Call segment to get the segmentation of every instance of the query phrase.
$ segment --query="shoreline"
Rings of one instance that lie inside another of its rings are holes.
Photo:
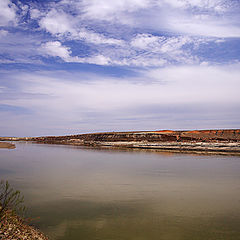
[[[173,147],[166,145],[167,146],[159,145],[148,145],[136,143],[113,143],[103,142],[105,143],[99,142],[85,142],[84,144],[80,143],[64,142],[33,142],[35,141],[31,142],[37,144],[63,145],[83,147],[85,148],[103,150],[117,150],[140,151],[153,152],[176,153],[188,154],[207,155],[217,155],[236,156],[240,156],[240,145],[235,149],[232,150],[228,149],[222,149],[228,147],[226,146],[225,146],[221,149],[212,147],[210,148],[206,148],[196,147],[193,143],[193,147],[187,147],[177,146]]]
[[[6,211],[2,217],[0,215],[0,239],[2,240],[17,239],[21,240],[19,239],[34,240],[32,239],[41,240],[48,240],[48,237],[43,234],[40,230],[35,227],[32,226],[27,223],[20,217],[8,210],[9,211]]]
[[[156,151],[160,152],[183,153],[209,154],[233,155],[240,155],[240,143],[236,144],[228,143],[223,144],[221,143],[205,143],[201,142],[183,143],[170,142],[164,143],[157,143],[135,142],[90,142],[82,144],[74,143],[58,143],[60,144],[67,145],[84,146],[88,146],[93,148],[116,149],[127,149]]]
[[[4,142],[0,142],[0,149],[15,149],[15,144]]]
[[[13,137],[0,137],[0,141],[28,141],[36,143],[49,144],[71,145],[78,146],[85,146],[95,148],[122,149],[132,149],[153,150],[167,152],[211,154],[240,155],[240,129],[222,130],[205,130],[183,131],[173,131],[169,130],[155,131],[145,131],[123,132],[90,133],[86,134],[59,136],[28,137],[19,138]]]

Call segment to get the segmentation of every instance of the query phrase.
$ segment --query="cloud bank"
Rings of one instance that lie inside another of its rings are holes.
[[[16,126],[11,125],[11,130],[2,127],[1,132],[17,132],[21,135],[27,132],[37,135],[42,134],[73,133],[81,132],[121,130],[136,129],[140,130],[173,128],[177,129],[190,128],[223,128],[228,126],[237,127],[239,115],[240,100],[238,90],[240,86],[239,79],[240,70],[239,65],[230,65],[223,68],[207,66],[199,66],[186,66],[172,67],[147,71],[136,77],[122,79],[92,74],[90,76],[85,73],[71,74],[65,71],[55,72],[42,72],[15,74],[8,74],[8,81],[18,81],[18,88],[10,87],[6,84],[1,87],[1,95],[6,96],[1,98],[1,103],[5,106],[9,106],[1,114],[1,119],[7,124],[9,116],[16,115],[17,109],[26,109],[22,113],[18,113],[15,119]],[[35,130],[30,131],[28,126]]]

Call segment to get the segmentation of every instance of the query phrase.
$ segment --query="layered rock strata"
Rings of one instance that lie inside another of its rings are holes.
[[[62,136],[30,137],[32,138],[0,138],[0,140],[11,141],[31,141],[39,143],[58,144],[66,144],[83,146],[104,147],[130,148],[154,149],[167,151],[194,152],[226,153],[229,154],[240,154],[240,129],[234,129],[230,130],[210,130],[188,131],[171,131],[171,130],[155,131],[122,132],[117,132],[95,133],[74,135]]]

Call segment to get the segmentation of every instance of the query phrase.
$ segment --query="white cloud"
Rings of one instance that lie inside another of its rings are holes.
[[[25,5],[19,1],[17,2],[18,8],[20,11],[21,9],[20,14],[20,16],[26,16],[26,15],[28,12],[30,8],[29,9],[29,5]]]
[[[171,61],[189,63],[195,63],[199,60],[197,58],[191,55],[191,48],[197,48],[201,44],[205,44],[203,43],[207,42],[211,40],[204,40],[200,38],[196,38],[185,36],[168,37],[162,36],[155,36],[151,34],[139,34],[131,40],[131,45],[133,48],[140,49],[146,51],[149,57],[152,55],[153,59],[156,58],[156,55],[165,59],[166,63]],[[151,61],[149,58],[149,64]]]
[[[208,65],[209,64],[201,64],[203,65],[172,67],[165,68],[153,70],[148,73],[149,78],[155,79],[157,81],[166,81],[167,85],[166,90],[170,95],[164,99],[168,99],[170,103],[171,102],[171,98],[175,97],[172,101],[178,101],[184,103],[191,101],[191,103],[206,103],[229,104],[240,103],[240,100],[237,94],[236,88],[240,87],[240,83],[238,75],[240,72],[239,64],[222,66],[221,67]]]
[[[155,36],[151,34],[138,34],[131,40],[129,44],[125,43],[118,46],[118,48],[97,47],[97,52],[99,53],[92,56],[86,57],[71,56],[72,54],[71,49],[62,45],[60,41],[49,42],[42,45],[42,50],[46,56],[47,55],[55,57],[59,57],[66,62],[92,63],[102,65],[116,65],[127,66],[150,67],[158,67],[166,65],[173,62],[193,64],[199,62],[197,57],[191,55],[191,49],[196,48],[201,44],[207,43],[207,40],[197,38],[192,38],[184,36],[173,37]],[[216,41],[215,40],[208,40],[209,41]]]
[[[109,65],[111,62],[110,58],[106,57],[102,55],[96,55],[94,56],[93,56],[85,58],[78,58],[77,61],[83,63],[88,63],[100,65]]]
[[[168,1],[164,0],[160,1],[156,0],[131,0],[115,1],[105,0],[75,1],[66,0],[56,3],[48,4],[46,10],[30,7],[30,14],[33,19],[38,21],[41,30],[47,31],[50,35],[44,36],[44,42],[49,41],[42,45],[36,40],[37,44],[33,43],[27,44],[25,48],[19,47],[15,48],[3,41],[6,55],[9,59],[1,60],[1,62],[15,62],[15,57],[13,51],[22,52],[18,58],[18,62],[24,59],[24,55],[23,51],[26,50],[40,47],[41,51],[46,56],[60,57],[64,62],[72,62],[89,63],[105,65],[139,66],[142,67],[157,67],[175,63],[184,63],[195,64],[206,59],[199,58],[192,53],[200,45],[210,41],[219,45],[223,40],[224,37],[240,36],[240,31],[238,26],[231,25],[231,21],[227,23],[228,17],[224,18],[218,18],[219,15],[208,13],[214,11],[215,6],[225,6],[219,1],[200,1],[174,0]],[[108,19],[89,19],[99,17],[98,15],[90,16],[95,11],[107,16],[115,18],[121,21],[122,16],[126,21],[130,18],[135,21],[130,21],[128,26],[120,26],[119,22],[111,21],[107,23]],[[175,33],[161,36],[145,33],[147,27],[151,27],[147,32],[158,32],[155,30],[168,30]],[[79,57],[79,49],[88,49],[87,57]],[[139,27],[136,31],[140,33],[135,36],[131,27]],[[74,48],[66,47],[65,41],[70,41]],[[4,39],[5,30],[1,30],[0,35],[1,39]],[[214,35],[218,39],[210,39],[205,37]],[[34,56],[33,51],[28,51],[27,56]],[[21,6],[22,11],[27,11],[29,7]],[[197,8],[205,8],[210,11],[201,10]],[[195,36],[191,35],[200,35],[203,37]],[[208,16],[205,20],[204,16]]]
[[[39,25],[44,29],[45,29],[52,34],[66,34],[69,32],[70,32],[74,31],[73,26],[73,21],[74,21],[72,17],[63,12],[59,12],[54,9],[53,9],[44,17],[39,21]]]
[[[85,17],[86,17],[105,20],[111,20],[115,17],[119,18],[118,17],[117,13],[125,12],[134,12],[140,9],[143,9],[148,7],[151,2],[151,0],[113,0],[115,1],[109,0],[84,0],[80,3],[79,7],[83,7],[84,9],[84,13]]]
[[[88,30],[80,25],[79,23],[79,19],[70,15],[65,13],[66,12],[60,11],[60,12],[53,9],[45,16],[40,19],[39,24],[42,29],[44,29],[50,33],[54,35],[56,35],[64,39],[65,40],[82,40],[88,43],[97,44],[95,45],[101,44],[120,45],[124,44],[124,41],[118,39],[110,38],[96,32]],[[33,16],[34,14],[38,16],[41,14],[38,12],[33,12]]]
[[[152,51],[156,52],[167,53],[179,51],[185,45],[190,44],[195,42],[193,38],[187,37],[185,36],[173,37],[155,36],[151,34],[138,34],[136,37],[131,40],[131,45],[134,47],[138,48]]]
[[[204,9],[210,11],[214,11],[220,13],[226,10],[227,8],[226,4],[224,3],[227,1],[223,0],[183,0],[164,0],[162,1],[158,1],[157,0],[158,4],[162,5],[164,1],[164,3],[170,5],[171,7],[178,8],[188,9],[189,8],[197,8]]]
[[[187,16],[183,16],[179,19],[174,17],[170,19],[169,20],[169,27],[174,31],[180,33],[188,34],[198,36],[214,37],[221,38],[227,38],[240,37],[240,27],[236,25],[235,25],[229,21],[228,20],[218,19],[214,17],[209,17],[206,19],[200,18],[202,19],[197,19],[196,16],[186,15]]]
[[[90,43],[97,44],[102,44],[119,45],[123,45],[124,43],[124,41],[122,40],[112,38],[108,38],[103,35],[104,34],[99,34],[95,32],[87,30],[83,28],[81,28],[77,34],[72,36],[74,39],[79,40],[83,40]]]
[[[70,125],[73,120],[80,119],[86,123],[90,120],[89,113],[130,118],[149,118],[150,129],[154,119],[160,120],[159,113],[156,108],[180,105],[184,108],[187,104],[205,107],[212,104],[220,109],[218,119],[222,117],[221,106],[239,106],[239,65],[233,66],[212,66],[210,57],[219,56],[222,46],[227,47],[224,51],[229,49],[229,59],[234,47],[226,37],[240,37],[239,24],[238,20],[239,14],[234,9],[225,5],[226,1],[202,0],[115,0],[82,0],[78,1],[66,0],[55,3],[46,3],[46,8],[37,8],[37,3],[30,6],[30,13],[32,20],[39,23],[40,28],[30,29],[34,24],[21,17],[28,11],[28,7],[19,3],[15,5],[8,0],[0,0],[0,24],[5,30],[0,30],[0,41],[1,63],[34,63],[41,60],[40,55],[57,58],[65,62],[85,63],[103,65],[112,65],[145,67],[141,77],[131,78],[115,78],[92,75],[85,79],[80,72],[77,77],[63,72],[58,72],[54,75],[40,73],[22,74],[19,70],[14,78],[21,88],[20,95],[29,94],[30,98],[18,97],[1,99],[2,104],[23,107],[33,111],[32,123],[36,119],[46,119],[45,124],[58,122],[59,126],[64,127],[58,120],[62,115],[64,126]],[[210,42],[208,50],[217,45],[216,52],[209,57],[207,49],[201,48],[198,54],[198,47]],[[7,28],[16,22],[20,23],[15,32]],[[218,62],[230,60],[224,55]],[[5,88],[0,88],[1,93],[8,95]],[[131,111],[140,111],[139,116]],[[108,117],[102,117],[105,123]],[[43,34],[44,29],[50,34]],[[11,72],[6,81],[12,76]],[[32,94],[37,96],[33,100]],[[116,118],[112,117],[108,123]],[[143,120],[139,126],[143,126]],[[38,122],[39,126],[44,123]],[[169,121],[171,116],[167,115]],[[232,111],[232,115],[237,114]],[[234,121],[239,122],[239,118]],[[97,115],[96,119],[100,121]]]
[[[207,104],[205,103],[229,104],[240,103],[239,94],[238,90],[240,86],[239,77],[240,71],[239,64],[226,66],[221,68],[217,66],[183,66],[162,68],[143,72],[140,77],[118,79],[104,76],[94,75],[88,75],[88,81],[85,80],[86,75],[82,74],[74,75],[60,71],[55,73],[55,76],[46,72],[37,74],[22,74],[14,77],[19,79],[23,85],[24,93],[35,94],[39,94],[39,96],[47,96],[54,97],[53,102],[51,101],[47,104],[37,100],[36,103],[41,105],[42,110],[46,106],[58,109],[64,106],[76,111],[78,107],[85,109],[104,110],[110,110],[124,108],[139,107],[144,105],[165,104],[181,104],[196,103]],[[29,104],[34,107],[34,99],[24,100],[19,99],[18,102],[20,107],[28,107],[24,104]],[[6,105],[12,102],[6,101]]]
[[[45,55],[54,57],[58,57],[62,59],[63,61],[68,62],[88,63],[93,64],[103,65],[107,65],[110,63],[110,59],[102,55],[96,55],[88,57],[81,58],[77,56],[71,56],[72,53],[69,47],[62,45],[61,42],[57,41],[52,41],[54,42],[49,42],[42,44],[41,48],[38,50],[41,52]]]
[[[174,8],[180,10],[186,10],[196,8],[210,12],[221,13],[228,10],[230,4],[223,0],[196,0],[192,1],[188,0],[117,0],[113,1],[109,0],[85,0],[81,1],[76,1],[76,7],[84,9],[84,16],[89,18],[107,20],[119,19],[119,16],[123,13],[129,13],[136,12],[142,9],[147,10],[158,7],[163,8],[166,10],[169,10],[169,8]]]
[[[68,62],[71,58],[71,51],[69,47],[63,46],[62,45],[59,41],[56,41],[52,42],[48,42],[44,44],[42,44],[40,51],[42,51],[46,54],[50,56],[57,57],[59,57],[64,60]]]
[[[78,8],[83,8],[81,12],[84,12],[83,17],[93,19],[114,22],[116,25],[120,23],[130,25],[130,26],[145,27],[155,30],[165,30],[192,35],[196,35],[212,37],[240,37],[239,16],[238,12],[234,11],[235,5],[239,7],[239,3],[234,5],[232,1],[220,0],[196,0],[192,1],[186,0],[145,0],[134,1],[128,0],[119,0],[115,1],[105,0],[101,0],[101,2],[94,0],[89,1],[85,0],[82,4],[77,4]]]
[[[1,0],[0,3],[0,26],[6,26],[10,24],[11,23],[15,23],[16,19],[16,6],[9,0]]]
[[[1,99],[1,103],[26,109],[33,113],[24,119],[26,127],[34,122],[35,126],[31,129],[51,128],[55,132],[59,129],[67,131],[68,127],[80,131],[125,129],[140,129],[145,125],[148,129],[182,127],[188,128],[194,123],[187,121],[194,119],[196,128],[207,127],[232,127],[234,122],[239,124],[239,113],[235,110],[240,106],[239,91],[240,86],[239,77],[240,72],[239,64],[225,67],[211,66],[182,66],[151,70],[144,72],[138,77],[121,79],[93,74],[87,76],[83,73],[72,74],[61,71],[53,73],[44,72],[8,74],[8,78],[18,82],[21,87],[22,94],[30,94],[30,98],[23,97],[18,92],[18,98],[10,99]],[[227,111],[227,115],[223,114],[223,109]],[[128,118],[135,119],[129,123]],[[203,116],[207,122],[203,123]]]
[[[162,57],[142,55],[136,55],[138,56],[133,56],[126,58],[122,58],[118,60],[111,60],[112,65],[130,66],[143,67],[162,67],[168,64],[168,61]]]
[[[86,57],[71,56],[72,52],[70,48],[61,44],[61,42],[57,41],[53,41],[55,42],[49,42],[42,44],[40,50],[39,48],[39,52],[46,56],[57,57],[61,58],[63,61],[68,62],[72,62],[85,63],[101,65],[113,65],[132,66],[153,67],[157,67],[166,65],[168,61],[159,56],[143,55],[136,54],[132,56],[123,57],[119,57],[115,58],[110,56],[105,56],[101,54],[93,55]]]
[[[223,0],[196,0],[192,1],[186,0],[117,0],[113,1],[109,0],[84,0],[82,1],[77,1],[78,8],[83,8],[84,16],[89,18],[96,19],[107,20],[111,20],[115,19],[124,21],[124,19],[120,19],[123,13],[127,13],[125,14],[136,12],[140,10],[148,10],[152,8],[160,7],[166,10],[170,10],[166,8],[172,7],[176,9],[180,8],[184,10],[192,8],[199,8],[204,9],[210,11],[220,12],[225,11],[226,7]]]
[[[45,16],[45,13],[42,12],[35,8],[31,8],[30,11],[30,15],[32,19],[39,19],[41,17]]]
[[[138,34],[136,37],[131,40],[131,44],[134,48],[135,47],[143,49],[148,49],[150,47],[154,47],[154,49],[156,45],[158,46],[160,41],[161,43],[164,39],[164,37],[160,37],[154,36],[151,34]]]

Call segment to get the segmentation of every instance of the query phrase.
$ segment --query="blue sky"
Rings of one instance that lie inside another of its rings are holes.
[[[0,0],[0,115],[1,121],[0,136],[23,136],[56,135],[106,131],[174,129],[240,128],[240,1],[236,0],[93,0],[26,1]]]

